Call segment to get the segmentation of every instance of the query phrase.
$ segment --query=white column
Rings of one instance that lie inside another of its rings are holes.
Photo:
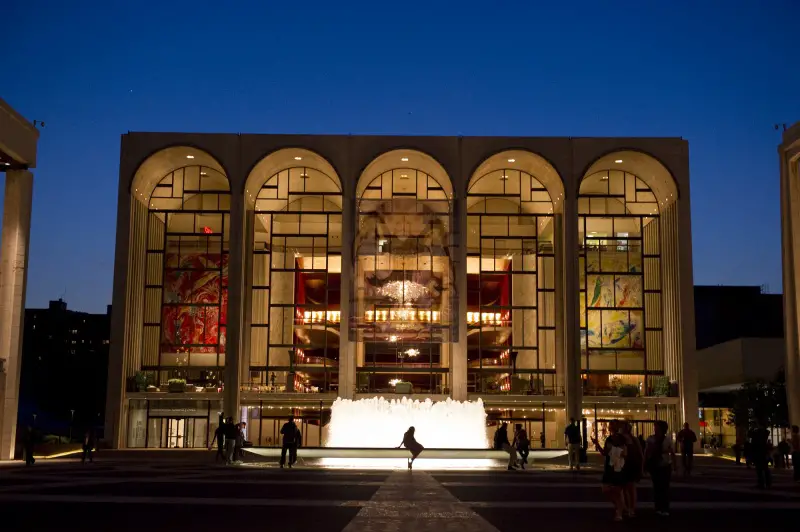
[[[6,172],[6,178],[0,259],[0,356],[3,362],[3,369],[0,378],[2,385],[2,400],[0,417],[0,459],[13,459],[15,442],[18,407],[22,340],[32,202],[33,175],[27,170],[15,170]]]
[[[578,203],[576,195],[571,194],[566,196],[563,205],[563,222],[560,224],[563,230],[561,237],[564,269],[563,268],[564,308],[564,374],[565,398],[567,417],[580,419],[582,410],[582,389],[581,385],[579,293],[578,256],[579,243],[578,238]]]
[[[242,346],[243,320],[244,271],[243,252],[245,248],[244,242],[245,234],[245,214],[244,195],[239,193],[233,193],[231,197],[228,274],[228,297],[224,391],[223,398],[223,409],[225,417],[232,416],[238,422],[240,415],[240,355]]]
[[[790,424],[800,424],[800,357],[798,316],[799,296],[797,281],[798,263],[798,249],[797,236],[800,219],[800,188],[798,184],[797,165],[783,148],[780,152],[781,190],[783,277],[786,349],[786,389]]]
[[[468,348],[467,335],[468,330],[467,321],[467,214],[466,197],[459,193],[454,204],[453,236],[451,249],[453,253],[453,263],[455,295],[456,299],[452,307],[455,315],[450,318],[456,322],[452,324],[457,326],[457,339],[450,359],[451,395],[454,400],[463,401],[468,399],[467,386],[467,352]]]
[[[351,327],[355,326],[357,317],[354,313],[357,307],[354,300],[357,291],[354,288],[354,275],[355,261],[354,244],[356,232],[356,204],[353,193],[344,192],[343,197],[341,252],[341,271],[340,282],[341,286],[340,303],[339,373],[339,398],[354,399],[356,384],[356,351],[353,344],[350,340]]]

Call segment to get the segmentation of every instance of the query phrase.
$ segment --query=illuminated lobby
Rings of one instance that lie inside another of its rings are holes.
[[[487,440],[501,421],[525,425],[534,448],[563,449],[563,431],[570,418],[585,419],[587,433],[603,437],[610,419],[630,419],[636,433],[651,434],[654,419],[697,425],[688,143],[680,138],[412,137],[399,136],[130,133],[122,136],[106,436],[115,448],[207,448],[222,415],[247,422],[247,439],[258,447],[278,446],[280,425],[292,414],[300,425],[305,448],[331,445],[332,408],[336,400],[392,399],[483,402]],[[365,418],[364,431],[381,431]]]

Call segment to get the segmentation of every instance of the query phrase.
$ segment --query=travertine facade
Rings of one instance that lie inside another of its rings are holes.
[[[429,398],[484,399],[492,418],[535,424],[545,446],[557,445],[566,419],[585,417],[598,434],[610,416],[628,418],[644,426],[656,418],[697,423],[688,150],[686,141],[675,138],[551,138],[129,133],[122,138],[109,388],[106,431],[115,446],[187,447],[206,442],[221,412],[250,421],[248,437],[259,445],[272,443],[274,420],[290,411],[307,421],[306,433],[316,433],[312,444],[324,444],[326,408],[335,397],[363,397],[400,393]],[[185,386],[169,378],[188,380],[182,395],[164,393]]]

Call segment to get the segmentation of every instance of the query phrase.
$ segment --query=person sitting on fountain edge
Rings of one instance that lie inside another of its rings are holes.
[[[412,425],[404,434],[401,444],[397,447],[398,449],[404,446],[411,452],[412,458],[408,462],[408,469],[411,470],[414,461],[423,450],[424,448],[421,444],[417,442],[414,435],[415,433],[415,429]]]

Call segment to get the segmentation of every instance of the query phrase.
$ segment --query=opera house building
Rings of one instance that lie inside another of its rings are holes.
[[[290,414],[300,423],[305,446],[325,446],[333,401],[377,397],[484,402],[488,430],[499,421],[524,424],[535,447],[563,448],[563,431],[570,418],[583,419],[591,434],[605,435],[610,418],[631,420],[635,433],[651,434],[654,419],[697,425],[688,143],[676,138],[443,137],[326,135],[129,133],[122,136],[121,146],[106,437],[118,448],[206,448],[222,415],[247,422],[247,438],[257,446],[276,445],[280,426]]]

